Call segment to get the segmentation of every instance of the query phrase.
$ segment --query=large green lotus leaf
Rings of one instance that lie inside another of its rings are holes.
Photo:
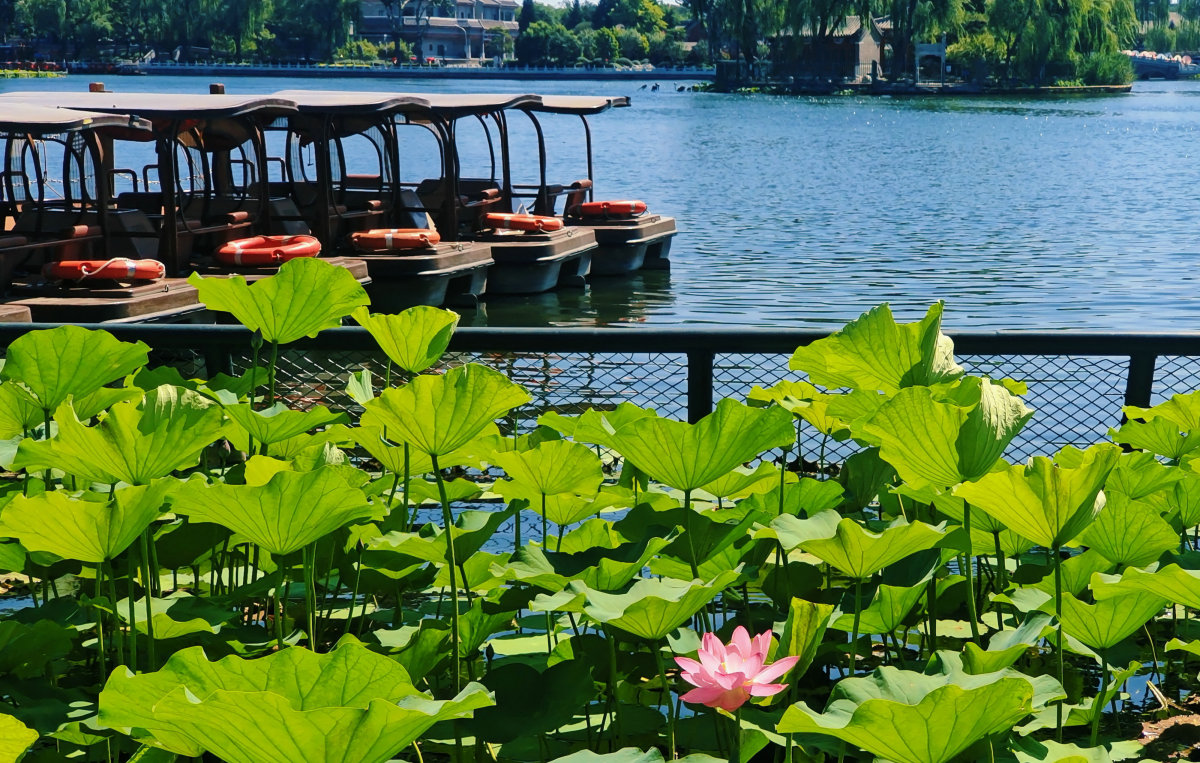
[[[788,615],[784,625],[776,659],[780,656],[796,656],[801,657],[792,671],[793,678],[798,680],[813,663],[835,609],[832,604],[816,603],[793,597],[788,604]]]
[[[45,677],[48,665],[54,661],[65,658],[71,651],[77,632],[76,628],[47,619],[40,619],[28,624],[9,619],[0,621],[0,675],[9,675],[22,680],[39,679]]]
[[[640,541],[621,544],[613,549],[597,547],[574,553],[551,552],[538,546],[529,545],[517,550],[504,566],[496,569],[496,573],[552,592],[562,590],[572,580],[579,581],[593,590],[612,591],[620,589],[639,575],[651,558],[673,541],[673,537],[644,536]]]
[[[681,581],[667,578],[638,580],[625,593],[613,594],[594,590],[578,582],[571,583],[567,590],[584,597],[582,609],[594,622],[610,625],[636,636],[653,641],[658,641],[684,623],[739,576],[736,571],[728,571],[707,582],[697,580]]]
[[[987,474],[976,481],[956,486],[954,494],[990,514],[1013,531],[1038,544],[1050,548],[1060,547],[1073,539],[1090,524],[1103,506],[1100,489],[1121,452],[1116,445],[1100,444],[1088,448],[1079,467],[1062,468],[1046,457],[1035,457],[1025,466],[1015,465],[1006,470]]]
[[[369,546],[371,550],[381,552],[390,551],[443,565],[447,560],[447,536],[444,529],[428,523],[417,533],[390,532],[372,541]],[[513,511],[509,508],[498,511],[460,511],[449,533],[453,540],[456,560],[465,560],[475,554],[497,531],[502,524],[512,517]]]
[[[470,726],[480,738],[493,742],[506,742],[525,736],[538,735],[552,731],[570,722],[579,711],[586,711],[586,706],[596,693],[591,668],[585,660],[578,659],[560,662],[540,672],[532,666],[519,663],[502,664],[490,670],[482,681],[496,694],[496,705],[477,712]],[[532,686],[539,687],[536,692],[529,691]]]
[[[148,392],[140,404],[131,401],[115,404],[108,415],[93,427],[84,426],[68,402],[54,414],[59,432],[50,440],[22,442],[14,465],[30,470],[56,468],[94,482],[141,484],[196,465],[204,448],[219,438],[223,426],[220,406],[193,391],[163,385]]]
[[[1191,608],[1200,608],[1200,571],[1185,570],[1176,564],[1171,564],[1154,571],[1131,568],[1126,569],[1118,580],[1102,589],[1102,593],[1121,590],[1126,591],[1144,592],[1176,604]]]
[[[249,403],[238,404],[224,408],[227,415],[251,436],[256,442],[270,445],[308,432],[313,429],[333,423],[349,423],[349,417],[343,412],[334,412],[323,406],[318,405],[306,411],[289,410],[283,403],[278,403],[265,410],[254,410]]]
[[[780,485],[775,485],[769,492],[752,494],[738,503],[750,512],[763,514],[774,517],[782,514],[802,517],[815,515],[838,507],[843,501],[844,489],[839,483],[832,480],[819,480],[805,477],[796,482],[789,482],[782,486],[783,495],[781,500],[780,493]]]
[[[356,442],[370,453],[386,469],[394,474],[401,474],[405,473],[404,449],[403,444],[393,445],[383,438],[383,429],[372,426],[359,426],[350,430]],[[441,454],[438,459],[439,467],[446,468],[474,464],[475,460],[472,452],[473,439],[459,449],[447,454]],[[408,472],[410,476],[426,474],[433,471],[430,455],[409,446],[408,461]],[[497,430],[496,425],[492,423],[485,427],[480,437],[487,437]]]
[[[174,511],[188,516],[193,522],[208,522],[227,527],[275,555],[291,553],[352,521],[370,517],[374,512],[362,490],[349,486],[337,467],[325,466],[310,472],[278,472],[266,485],[258,486],[221,484],[207,485],[198,480],[189,481],[174,492],[171,503]]]
[[[780,470],[771,463],[763,462],[755,468],[739,467],[700,488],[701,497],[707,496],[714,499],[743,498],[753,493],[758,494],[767,492],[780,483]],[[772,513],[778,513],[778,506]]]
[[[188,277],[189,283],[198,289],[200,299],[210,310],[230,313],[251,331],[260,331],[265,341],[286,344],[306,336],[314,337],[322,330],[339,326],[343,318],[370,301],[364,289],[347,269],[335,266],[317,258],[297,258],[285,262],[276,274],[248,285],[242,276],[205,278],[195,273]]]
[[[1022,401],[1001,385],[986,379],[967,379],[954,394],[956,403],[937,399],[933,390],[923,387],[905,388],[889,399],[863,427],[863,431],[881,442],[881,457],[894,467],[904,481],[916,487],[948,488],[961,482],[974,480],[988,473],[1001,457],[1008,444],[1034,413]]]
[[[528,392],[497,371],[477,364],[469,364],[449,370],[445,375],[425,375],[416,377],[404,387],[386,390],[377,398],[366,405],[362,420],[363,425],[376,427],[386,432],[389,439],[407,442],[418,451],[437,456],[450,453],[462,447],[480,434],[499,417],[530,400]]]
[[[38,738],[39,734],[11,715],[0,714],[0,763],[17,763]]]
[[[848,513],[861,510],[875,503],[881,491],[896,481],[897,473],[895,468],[881,457],[879,447],[870,447],[853,454],[845,459],[837,479],[845,488],[845,499],[841,508]]]
[[[769,539],[778,541],[786,552],[790,552],[800,547],[803,543],[814,540],[836,538],[839,523],[844,519],[837,511],[827,510],[818,513],[806,519],[786,514],[774,518],[767,527],[757,530],[753,536],[757,539]]]
[[[1034,612],[1026,616],[1019,628],[998,632],[991,637],[986,651],[971,642],[966,643],[962,655],[962,666],[967,673],[979,675],[1003,670],[1009,667],[1030,649],[1039,644],[1050,625],[1052,617],[1049,613]]]
[[[604,479],[600,460],[593,450],[582,444],[564,440],[549,440],[541,443],[529,450],[498,453],[494,454],[494,463],[502,468],[513,481],[541,495],[555,495],[567,493],[589,496],[595,495]]]
[[[0,513],[0,533],[18,539],[27,550],[49,552],[63,558],[94,564],[113,559],[128,547],[163,511],[165,497],[174,484],[171,480],[158,480],[148,486],[130,486],[116,490],[111,497],[91,493],[84,498],[73,497],[63,491],[54,491],[30,497],[18,496]]]
[[[1166,605],[1166,600],[1143,591],[1122,592],[1102,598],[1098,594],[1096,604],[1088,604],[1064,592],[1062,602],[1062,625],[1065,633],[1093,649],[1100,650],[1110,648],[1130,635],[1157,614]]]
[[[174,653],[160,671],[135,676],[123,667],[113,672],[100,695],[100,721],[109,727],[145,729],[162,745],[179,754],[195,755],[205,749],[226,761],[385,761],[438,720],[460,717],[492,702],[483,688],[473,684],[455,699],[444,703],[430,701],[413,687],[408,674],[395,660],[373,653],[352,639],[343,639],[335,649],[324,655],[293,647],[253,661],[231,656],[211,664],[198,646]]]
[[[1063,590],[1072,594],[1078,596],[1087,588],[1093,576],[1097,573],[1109,573],[1113,568],[1114,564],[1093,549],[1077,554],[1061,562],[1061,581]],[[1055,593],[1054,575],[1050,573],[1050,567],[1045,567],[1047,574],[1039,581],[1029,587],[1042,591],[1051,596]]]
[[[832,335],[797,349],[790,360],[789,369],[807,372],[812,382],[832,389],[843,387],[894,393],[903,387],[934,384],[958,378],[964,372],[953,360],[953,343],[939,332],[944,304],[939,302],[930,307],[925,317],[917,323],[897,324],[887,303],[874,308]]]
[[[660,482],[682,490],[690,490],[702,487],[769,449],[790,444],[794,436],[791,416],[781,408],[752,408],[727,398],[719,402],[715,411],[695,424],[690,424],[657,417],[643,417],[625,424],[608,436],[610,444],[640,470]]]
[[[1151,507],[1140,501],[1130,499],[1124,493],[1106,492],[1106,504],[1093,523],[1080,534],[1080,542],[1103,556],[1114,564],[1141,567],[1157,560],[1164,552],[1177,546],[1179,542],[1178,534]]]
[[[812,733],[831,736],[893,763],[947,763],[980,739],[1008,730],[1033,710],[1034,686],[1028,679],[997,673],[980,676],[958,675],[925,675],[883,667],[870,678],[848,679],[839,682],[824,713],[817,713],[801,702],[788,708],[776,729],[782,733]]]
[[[860,611],[859,616],[858,633],[881,635],[893,632],[911,612],[927,589],[924,583],[908,587],[885,585],[879,586],[869,604]],[[829,626],[837,630],[851,632],[854,626],[854,613],[843,613]]]
[[[1174,424],[1179,431],[1189,431],[1200,429],[1200,391],[1194,391],[1189,393],[1173,395],[1169,400],[1149,408],[1144,408],[1130,405],[1124,406],[1122,410],[1128,419],[1149,421],[1153,419],[1164,419]]]
[[[1188,473],[1177,467],[1164,465],[1157,460],[1151,452],[1131,452],[1122,455],[1106,481],[1104,488],[1106,495],[1121,493],[1135,500],[1145,498],[1153,494],[1168,491]]]
[[[439,360],[444,353],[459,319],[457,313],[428,306],[418,306],[404,310],[398,314],[371,314],[364,306],[357,309],[351,314],[355,321],[373,336],[383,352],[398,366],[411,373],[419,373],[427,369]]]
[[[1063,744],[1048,740],[1040,741],[1030,738],[1017,738],[1012,750],[1018,763],[1114,763],[1107,747],[1098,747],[1082,748],[1073,744]],[[1140,757],[1135,753],[1131,758]],[[1125,759],[1123,755],[1120,759]]]
[[[1180,468],[1181,477],[1161,503],[1155,500],[1160,494],[1151,495],[1145,499],[1165,514],[1173,523],[1177,522],[1181,528],[1190,528],[1200,523],[1200,475],[1194,471],[1191,464],[1186,468]]]
[[[1200,448],[1200,429],[1182,432],[1176,424],[1165,418],[1154,418],[1144,422],[1129,420],[1118,429],[1110,429],[1108,434],[1115,443],[1124,444],[1175,460],[1193,452]]]
[[[840,441],[847,439],[851,432],[848,423],[831,415],[829,411],[830,404],[840,396],[824,393],[808,382],[792,380],[782,380],[772,387],[764,388],[756,386],[746,395],[749,402],[775,403],[792,413],[796,417],[808,423],[822,433]]]
[[[945,539],[947,534],[941,526],[933,526],[920,522],[909,523],[901,519],[896,520],[879,533],[870,532],[851,518],[842,518],[838,522],[833,536],[802,541],[799,548],[814,555],[852,578],[864,579],[892,564],[918,552],[935,547]]]
[[[539,425],[548,427],[579,442],[611,447],[610,437],[613,432],[631,422],[643,418],[656,417],[655,410],[643,408],[629,402],[622,402],[612,410],[602,412],[589,408],[578,416],[565,416],[556,412],[546,413],[539,417]]]
[[[177,638],[199,633],[213,634],[221,630],[222,625],[233,619],[238,613],[231,608],[218,606],[208,600],[180,591],[166,598],[150,598],[150,617],[154,637],[160,640]],[[147,624],[146,602],[144,598],[134,602],[134,626],[139,633],[147,634],[151,631]],[[127,598],[117,602],[116,611],[121,619],[128,624],[129,602]]]
[[[27,388],[17,382],[5,381],[0,384],[0,439],[8,439],[16,436],[20,436],[44,423],[43,411],[32,397]]]
[[[892,492],[920,503],[933,505],[938,512],[954,520],[961,525],[965,522],[965,501],[952,493],[927,486],[919,489],[907,484],[901,484],[893,489]],[[977,511],[971,513],[971,527],[989,533],[999,532],[1005,529],[1004,524],[985,512]],[[995,470],[1003,470],[1008,465],[1002,460],[997,462]]]
[[[656,747],[644,752],[638,748],[626,747],[611,753],[603,754],[585,750],[554,759],[551,763],[660,763],[664,760],[661,753]],[[676,759],[678,763],[724,763],[724,758],[716,758],[703,754],[697,753]],[[808,759],[797,757],[798,763],[808,763]]]
[[[25,385],[40,408],[47,412],[55,411],[71,397],[81,398],[94,392],[106,384],[129,374],[147,363],[149,347],[142,342],[130,343],[119,341],[108,332],[67,325],[47,330],[32,331],[16,339],[6,349],[6,361],[0,371],[0,378],[18,381]]]

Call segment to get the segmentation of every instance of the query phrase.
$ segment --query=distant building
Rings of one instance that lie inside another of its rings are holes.
[[[358,35],[376,44],[392,41],[398,37],[413,47],[414,54],[420,58],[483,60],[493,58],[501,52],[491,50],[488,39],[494,29],[504,29],[515,38],[518,31],[516,13],[519,6],[518,0],[453,0],[452,11],[446,12],[429,0],[395,0],[390,15],[387,4],[379,0],[360,0],[361,21],[357,26]]]
[[[788,42],[799,47],[798,56],[788,65],[775,65],[775,73],[806,77],[817,77],[847,80],[865,79],[874,75],[883,68],[890,22],[887,18],[862,20],[859,16],[846,16],[836,28],[827,31],[825,37],[818,37],[815,30],[804,28],[795,36],[786,31],[777,38],[777,43]]]

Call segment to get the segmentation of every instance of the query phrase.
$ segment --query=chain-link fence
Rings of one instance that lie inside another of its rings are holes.
[[[724,396],[742,400],[754,385],[769,386],[784,378],[803,378],[787,369],[791,350],[822,335],[802,332],[659,329],[643,327],[636,329],[460,329],[443,364],[484,363],[504,373],[529,391],[533,400],[503,427],[529,432],[543,413],[577,414],[587,408],[610,409],[623,402],[655,408],[661,416],[696,420]],[[957,359],[969,373],[1016,380],[1028,384],[1027,404],[1037,413],[1011,445],[1006,457],[1017,462],[1036,454],[1051,454],[1064,445],[1084,446],[1105,439],[1108,429],[1121,424],[1123,404],[1147,405],[1200,387],[1200,335],[1101,335],[1064,332],[1053,334],[967,334],[956,337]],[[280,351],[276,392],[293,407],[304,408],[319,403],[357,418],[362,410],[345,391],[350,374],[370,370],[378,389],[389,374],[386,358],[375,349],[365,330],[337,329]],[[122,339],[142,339],[156,349],[152,363],[176,366],[185,377],[242,372],[251,365],[249,334],[235,326],[105,326]],[[823,454],[826,462],[837,464],[857,449],[853,442],[823,442],[818,432],[803,432],[801,447],[808,462]],[[7,346],[18,330],[0,326],[0,347]]]

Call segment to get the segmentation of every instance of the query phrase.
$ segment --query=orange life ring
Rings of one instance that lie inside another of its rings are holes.
[[[231,265],[252,266],[278,264],[294,258],[317,256],[321,250],[321,244],[315,237],[304,235],[284,235],[280,236],[259,236],[231,241],[220,247],[216,252],[216,259],[220,262]]]
[[[560,230],[563,226],[563,222],[560,218],[527,214],[489,213],[485,215],[485,223],[490,227],[512,229],[516,230],[546,232]]]
[[[44,277],[56,280],[82,280],[88,278],[95,278],[125,281],[136,280],[152,281],[164,278],[166,273],[164,263],[155,260],[147,259],[136,260],[118,257],[106,261],[98,260],[67,260],[49,263],[42,268]]]
[[[578,205],[573,211],[581,217],[626,217],[644,214],[647,210],[647,205],[644,201],[636,200],[624,200],[620,201],[604,201],[586,202]]]
[[[428,248],[441,242],[440,235],[436,230],[415,228],[403,229],[396,229],[375,229],[351,234],[351,243],[357,250],[370,252]]]

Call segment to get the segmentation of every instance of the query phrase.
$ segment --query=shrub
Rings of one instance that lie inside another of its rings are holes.
[[[1078,78],[1086,85],[1122,85],[1131,83],[1134,78],[1132,63],[1126,55],[1118,53],[1101,54],[1097,53],[1089,56],[1083,60],[1078,69]]]

